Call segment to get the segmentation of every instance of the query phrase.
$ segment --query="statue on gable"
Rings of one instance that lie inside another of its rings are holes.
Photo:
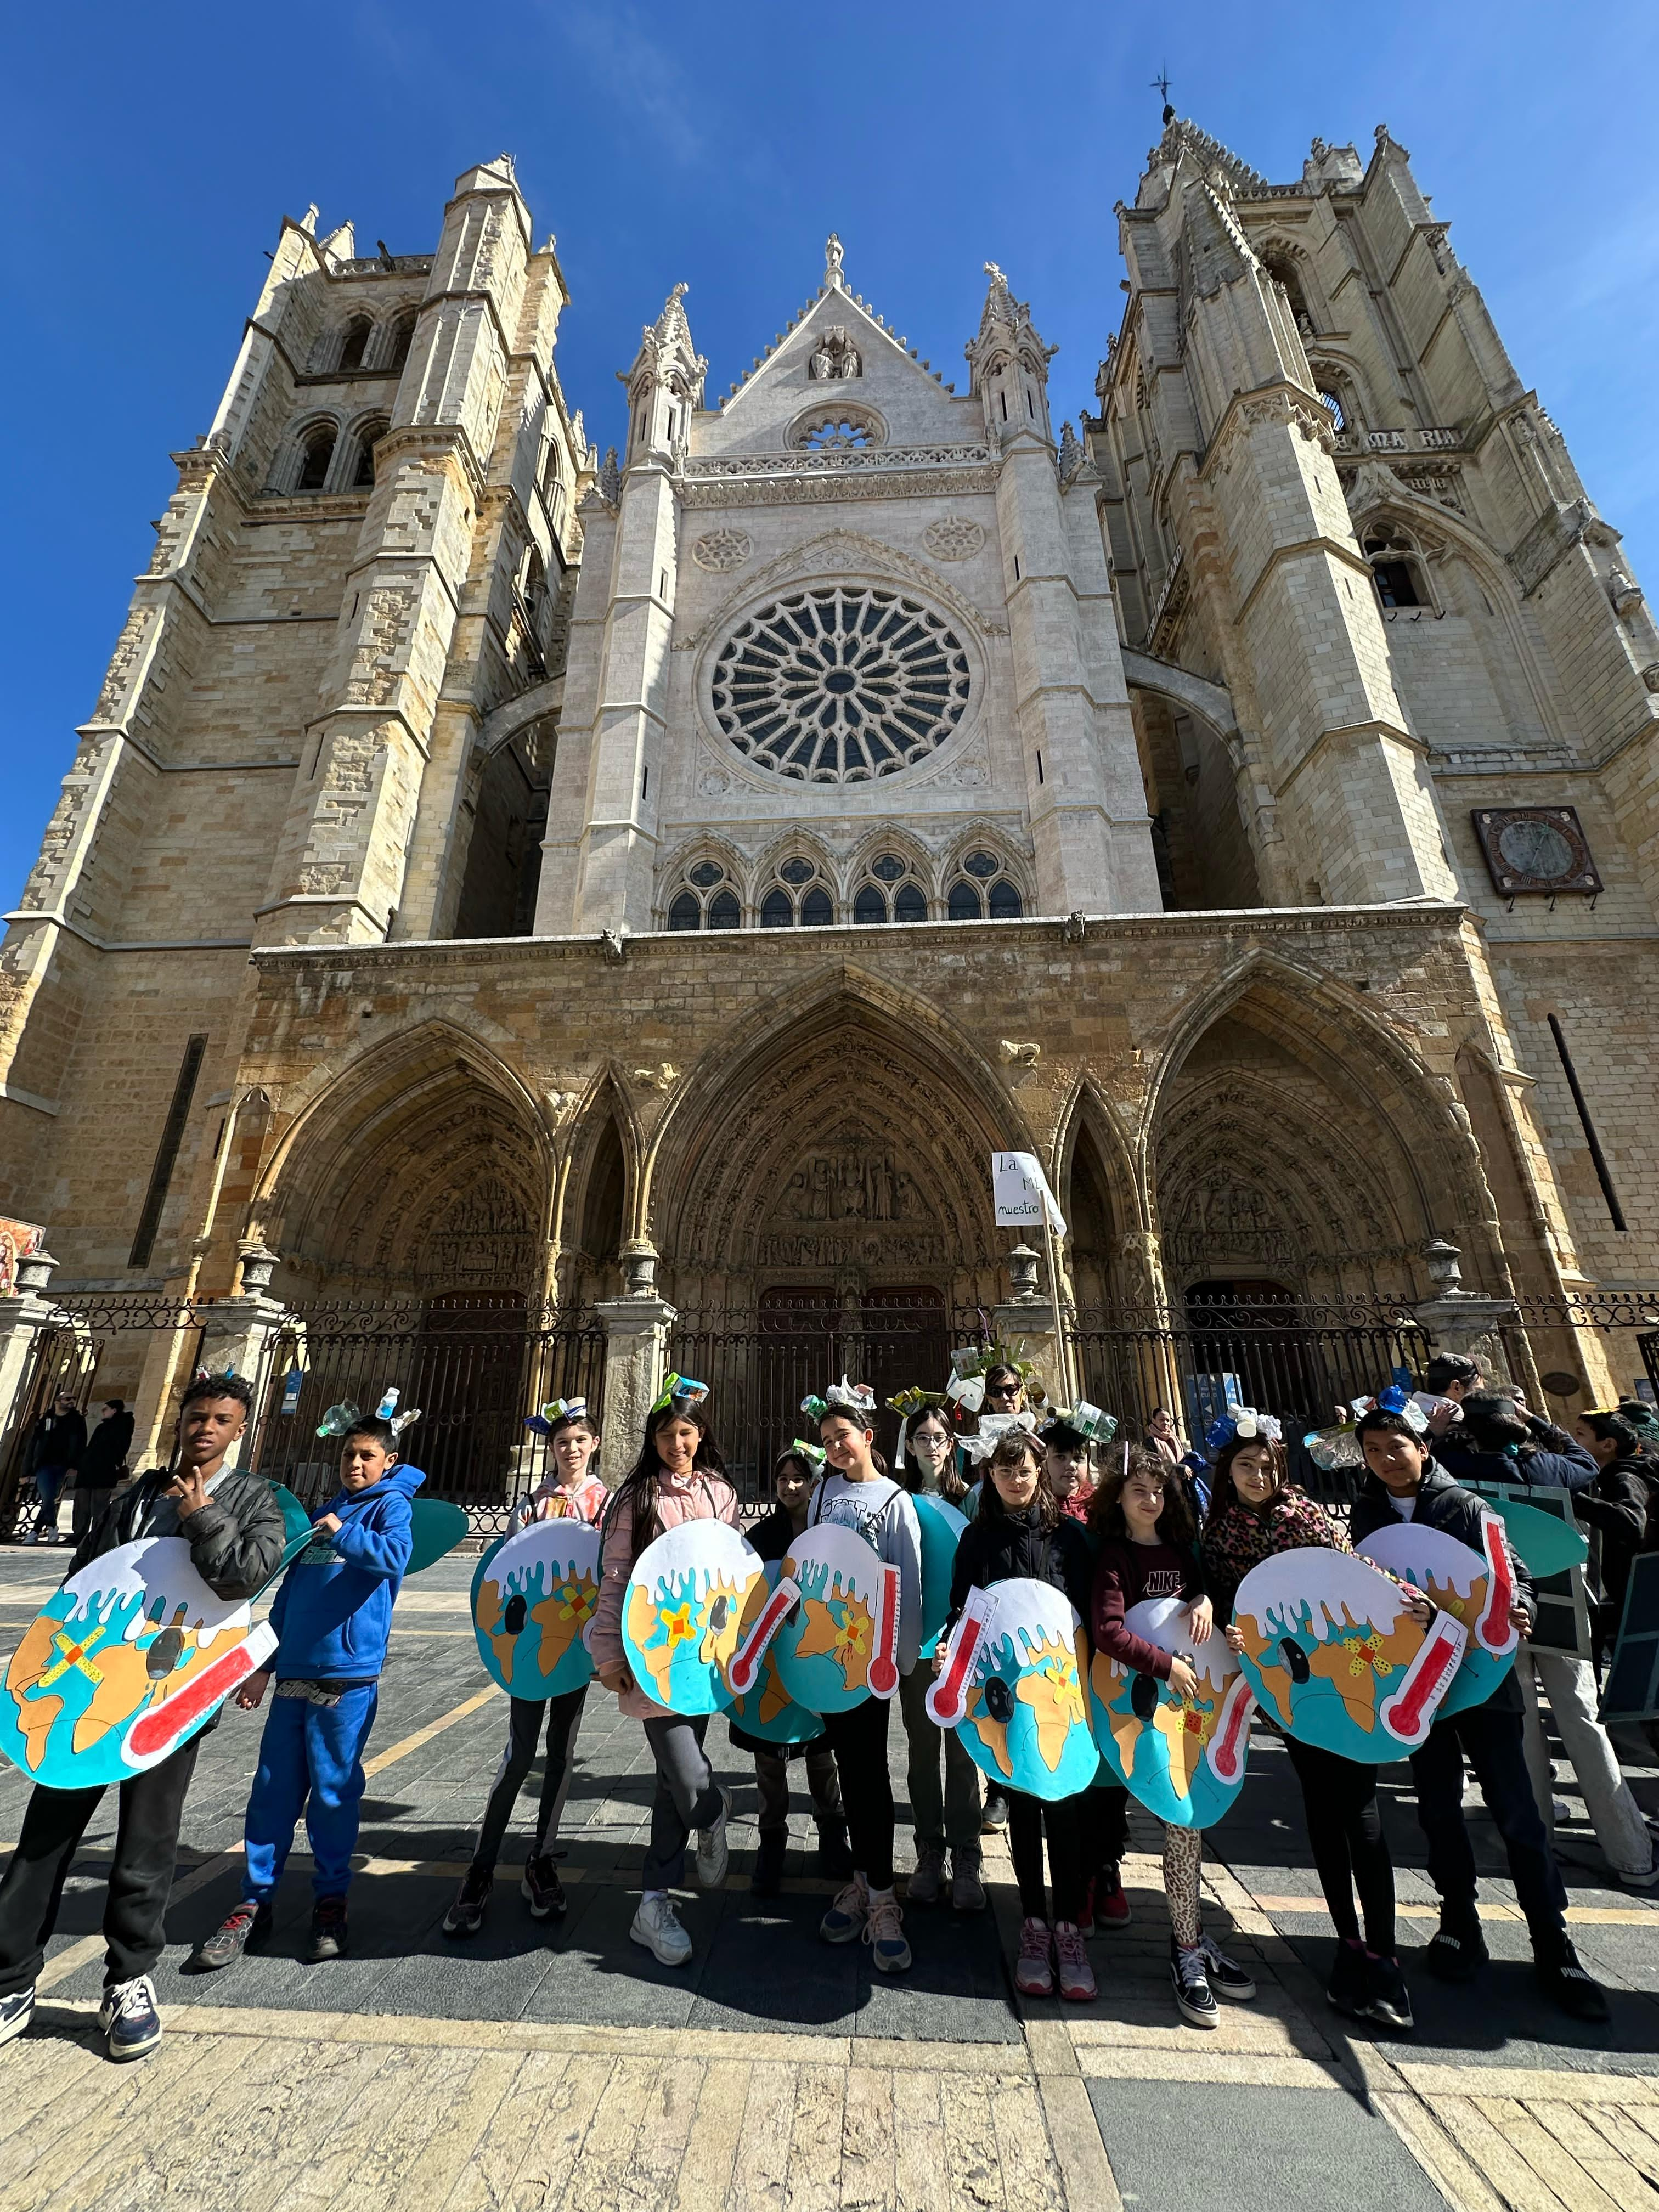
[[[845,327],[830,325],[823,330],[808,362],[810,380],[842,380],[861,376],[861,359]]]

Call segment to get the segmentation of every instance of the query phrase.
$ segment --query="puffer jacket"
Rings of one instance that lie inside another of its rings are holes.
[[[220,1597],[231,1600],[252,1597],[279,1568],[285,1546],[285,1527],[270,1482],[256,1473],[232,1467],[214,1479],[208,1504],[182,1523],[173,1499],[162,1494],[171,1476],[166,1468],[153,1469],[112,1498],[72,1554],[65,1579],[105,1553],[143,1537],[182,1536],[190,1543],[193,1566]]]
[[[385,1664],[392,1611],[412,1548],[411,1500],[426,1479],[422,1470],[400,1462],[388,1468],[377,1482],[355,1493],[343,1491],[313,1516],[313,1522],[330,1513],[340,1519],[339,1529],[319,1535],[289,1566],[271,1608],[270,1621],[281,1638],[271,1666],[278,1680],[369,1680],[378,1676]]]
[[[981,1510],[963,1533],[955,1554],[949,1613],[944,1635],[955,1622],[972,1590],[1011,1579],[1028,1579],[1046,1583],[1066,1595],[1087,1627],[1094,1564],[1091,1549],[1080,1524],[1063,1516],[1052,1528],[1044,1528],[1039,1510],[1034,1505],[1020,1514]]]

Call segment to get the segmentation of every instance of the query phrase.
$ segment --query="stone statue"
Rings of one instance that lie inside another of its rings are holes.
[[[826,242],[824,277],[826,285],[832,289],[844,289],[844,281],[842,273],[843,249],[838,235],[832,231]]]

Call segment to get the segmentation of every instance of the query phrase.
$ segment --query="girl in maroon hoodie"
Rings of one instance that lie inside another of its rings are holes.
[[[1093,1643],[1127,1669],[1165,1682],[1186,1698],[1196,1694],[1199,1679],[1188,1658],[1167,1654],[1126,1627],[1126,1613],[1144,1600],[1176,1596],[1186,1602],[1194,1645],[1206,1642],[1214,1624],[1205,1588],[1191,1507],[1168,1464],[1146,1448],[1128,1447],[1117,1468],[1100,1483],[1091,1506],[1089,1526],[1099,1546],[1093,1586]],[[1200,1831],[1165,1825],[1164,1878],[1172,1929],[1170,1972],[1177,2007],[1190,2024],[1212,2029],[1219,2024],[1215,1994],[1243,2002],[1256,1996],[1255,1981],[1202,1933],[1200,1918]]]

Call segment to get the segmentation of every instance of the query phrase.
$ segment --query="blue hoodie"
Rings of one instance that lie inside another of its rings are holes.
[[[398,1462],[369,1488],[354,1494],[343,1491],[313,1516],[313,1522],[331,1512],[341,1517],[339,1530],[316,1539],[291,1565],[276,1594],[269,1619],[281,1638],[272,1665],[277,1680],[366,1680],[379,1675],[384,1667],[394,1603],[412,1550],[410,1498],[426,1480],[421,1469]]]

